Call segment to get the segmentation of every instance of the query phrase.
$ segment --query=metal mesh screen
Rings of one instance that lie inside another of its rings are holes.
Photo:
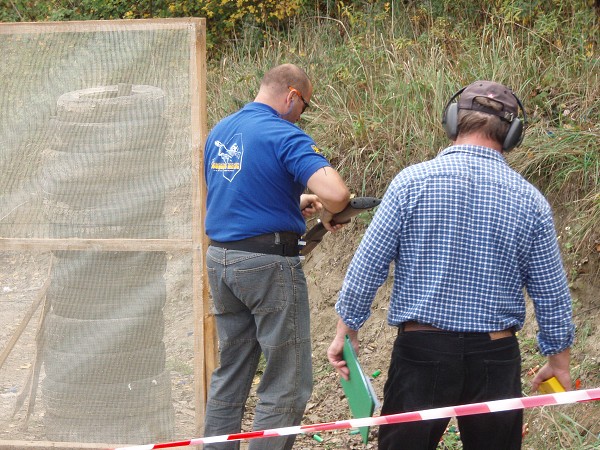
[[[129,21],[0,26],[0,45],[2,50],[0,108],[0,300],[0,441],[34,440],[99,443],[146,443],[188,437],[194,432],[192,277],[194,221],[194,167],[201,126],[194,115],[198,80],[196,47],[202,20]]]

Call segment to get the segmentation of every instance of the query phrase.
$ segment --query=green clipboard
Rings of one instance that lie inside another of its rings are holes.
[[[343,350],[343,357],[349,369],[349,380],[347,381],[340,377],[340,380],[343,390],[348,401],[351,412],[353,418],[358,418],[371,417],[378,403],[377,398],[369,378],[366,377],[359,363],[354,349],[348,336],[346,334]],[[362,439],[365,444],[368,442],[369,426],[359,428]]]

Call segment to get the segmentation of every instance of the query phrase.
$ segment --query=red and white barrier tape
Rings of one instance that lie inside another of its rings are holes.
[[[508,399],[446,407],[374,417],[370,417],[317,424],[287,427],[217,436],[198,438],[183,441],[143,445],[117,448],[113,450],[149,450],[223,442],[299,434],[340,429],[344,429],[436,419],[485,413],[531,408],[536,407],[600,400],[600,388],[565,392],[528,397]]]

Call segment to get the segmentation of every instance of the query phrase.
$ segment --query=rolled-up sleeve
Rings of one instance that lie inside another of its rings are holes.
[[[537,321],[539,327],[538,342],[541,353],[547,356],[557,354],[573,345],[575,334],[575,329],[572,319],[572,303],[567,281],[557,241],[555,229],[551,219],[546,219],[541,225],[533,242],[526,283],[527,291],[533,302]]]

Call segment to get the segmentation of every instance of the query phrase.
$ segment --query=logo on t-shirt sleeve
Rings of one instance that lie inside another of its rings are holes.
[[[231,182],[234,178],[241,170],[242,165],[243,149],[242,135],[238,133],[233,136],[226,144],[224,144],[218,140],[215,140],[213,144],[217,147],[218,151],[217,156],[211,161],[211,169],[217,171],[222,172],[224,178]]]
[[[323,153],[322,152],[317,146],[313,144],[312,146],[311,144],[311,147],[314,151],[315,152],[319,154]]]

